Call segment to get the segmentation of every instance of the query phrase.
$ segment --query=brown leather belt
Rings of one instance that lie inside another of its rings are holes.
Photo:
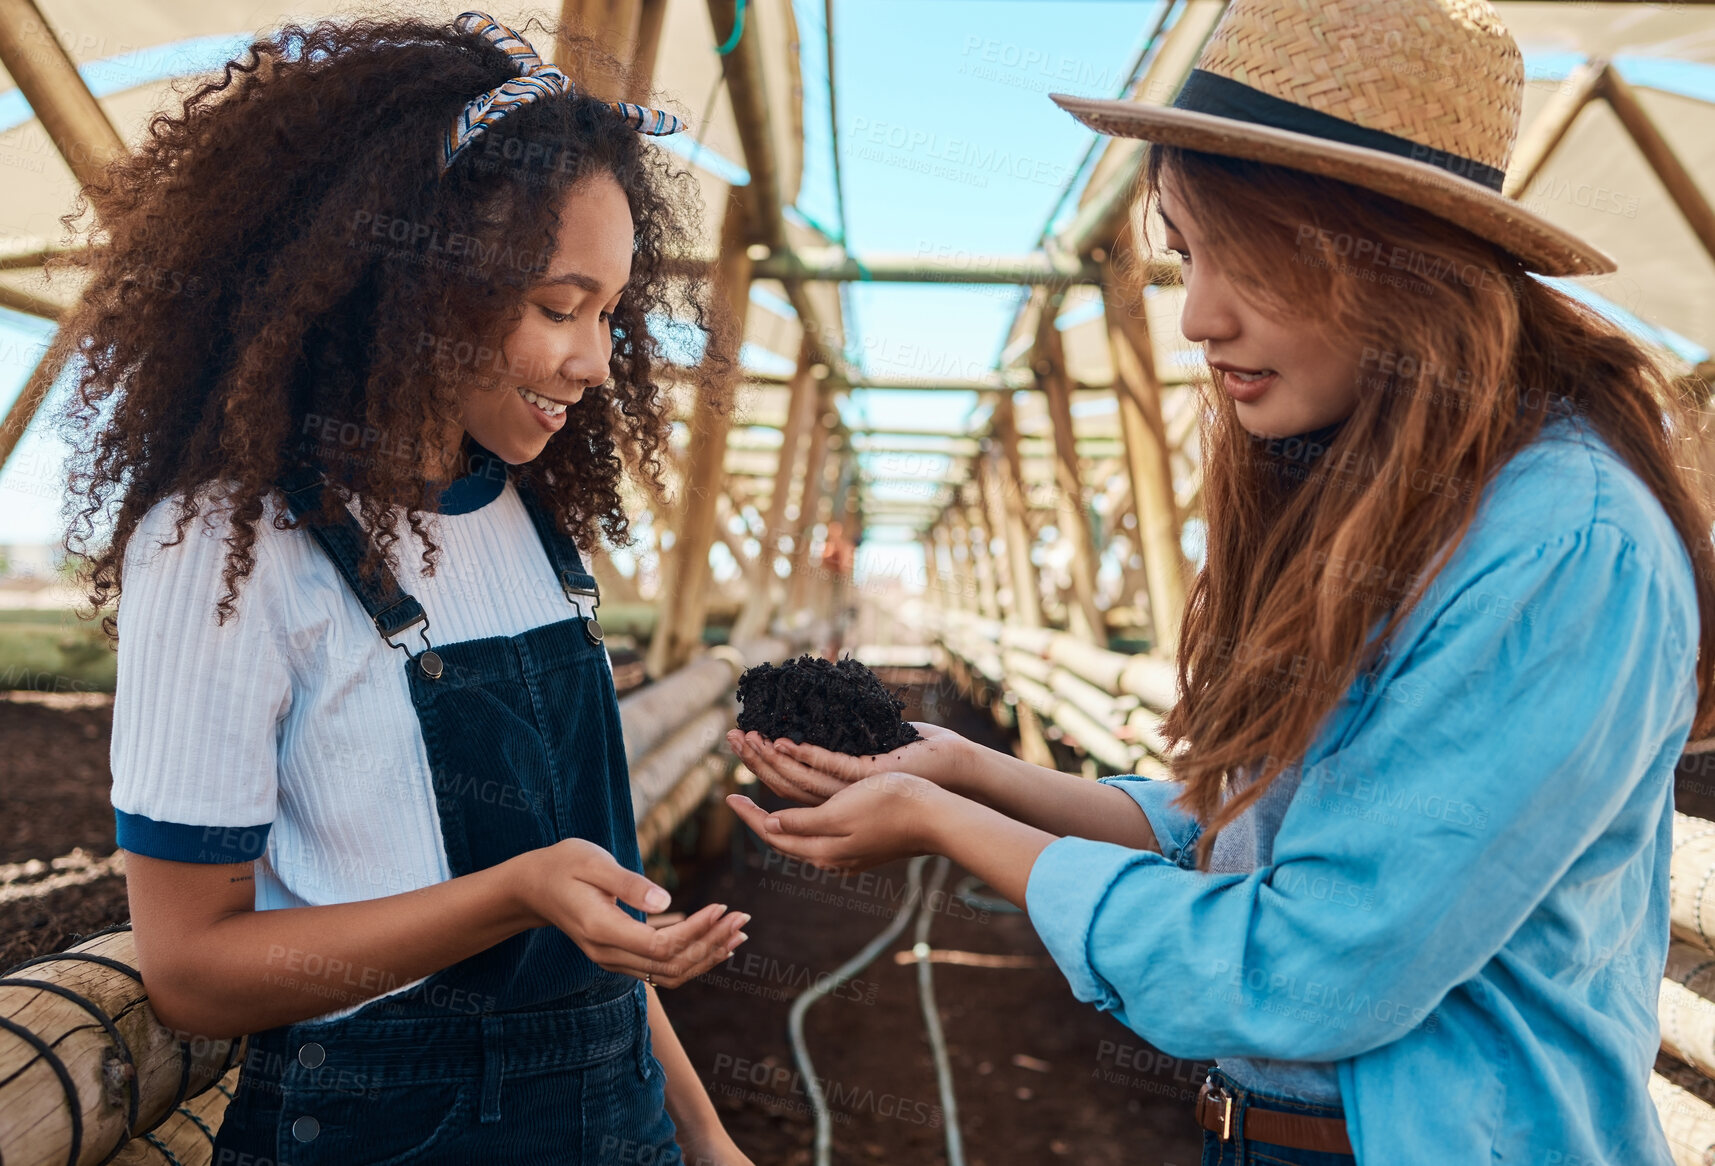
[[[1247,1140],[1312,1151],[1352,1154],[1344,1118],[1318,1117],[1250,1106],[1244,1112],[1244,1136]],[[1234,1136],[1238,1098],[1210,1080],[1205,1080],[1198,1097],[1196,1107],[1197,1119],[1203,1128],[1216,1133],[1225,1142]]]

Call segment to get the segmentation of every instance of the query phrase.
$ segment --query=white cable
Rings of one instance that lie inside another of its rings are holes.
[[[908,882],[906,898],[887,928],[825,980],[810,987],[795,1000],[789,1013],[789,1036],[794,1054],[815,1118],[815,1166],[831,1166],[831,1120],[822,1089],[811,1062],[803,1032],[803,1020],[809,1006],[865,969],[903,930],[921,896],[921,872],[927,856],[912,858],[908,868]]]
[[[917,977],[921,1009],[933,1056],[942,1104],[947,1150],[948,1166],[964,1166],[963,1146],[949,1056],[945,1043],[933,986],[931,950],[928,940],[933,911],[934,895],[939,891],[947,876],[951,861],[942,855],[937,860],[919,909],[913,952],[917,960]]]

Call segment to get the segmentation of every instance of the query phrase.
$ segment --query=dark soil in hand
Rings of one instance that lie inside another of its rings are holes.
[[[736,720],[740,731],[755,731],[770,741],[783,737],[851,755],[887,753],[922,737],[900,714],[905,705],[867,666],[849,656],[836,661],[805,654],[777,666],[765,662],[746,670],[737,681],[737,698],[743,707]]]

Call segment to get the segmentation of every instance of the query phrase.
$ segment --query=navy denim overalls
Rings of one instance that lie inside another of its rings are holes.
[[[606,1163],[651,1166],[681,1162],[664,1101],[664,1075],[651,1050],[643,982],[596,966],[558,927],[528,930],[343,1018],[286,1025],[250,1035],[239,1084],[214,1143],[215,1166],[346,1166],[359,1163]],[[602,845],[623,865],[641,873],[617,701],[596,621],[577,616],[510,636],[431,645],[425,613],[385,568],[378,581],[365,582],[357,571],[366,535],[349,513],[336,526],[308,526],[388,642],[408,653],[402,662],[428,754],[448,862],[454,878],[574,836]],[[571,539],[559,531],[523,481],[515,483],[569,601],[597,590]],[[294,515],[313,514],[323,489],[321,472],[305,467],[280,481]],[[506,466],[479,448],[472,464],[503,474]]]

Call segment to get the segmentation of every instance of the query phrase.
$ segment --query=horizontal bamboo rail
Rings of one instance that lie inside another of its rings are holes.
[[[1649,1094],[1654,1102],[1676,1166],[1706,1166],[1715,1159],[1715,1109],[1700,1098],[1658,1074],[1652,1074],[1649,1083]]]
[[[224,1110],[225,1097],[219,1093],[195,1106],[186,1105],[223,1077],[235,1075],[242,1045],[231,1040],[181,1039],[155,1019],[138,970],[129,924],[97,933],[67,951],[30,959],[7,970],[0,982],[0,1159],[10,1166],[76,1166],[113,1160],[134,1137],[156,1129],[179,1114],[181,1119],[159,1139],[195,1154],[197,1141],[182,1125]],[[181,1160],[207,1161],[210,1141],[196,1157]]]
[[[1167,741],[1160,734],[1161,713],[1174,699],[1176,676],[1172,663],[1154,657],[1113,652],[1056,629],[1008,624],[967,611],[930,606],[924,609],[925,629],[950,654],[1013,699],[1031,708],[1075,747],[1118,772],[1166,776]]]

